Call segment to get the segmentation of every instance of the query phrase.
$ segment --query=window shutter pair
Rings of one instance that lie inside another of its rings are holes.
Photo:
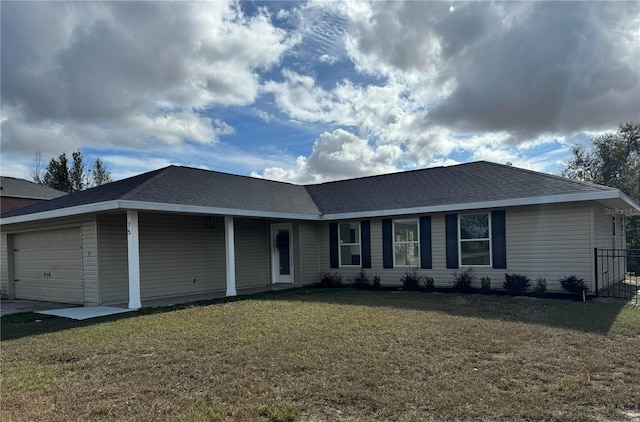
[[[431,232],[431,216],[421,216],[419,226],[420,236],[420,261],[422,269],[432,269]],[[383,268],[393,268],[394,257],[393,224],[392,219],[382,219],[382,226],[383,250]]]
[[[506,269],[506,243],[505,214],[504,210],[491,211],[491,237],[492,261],[494,269]],[[447,214],[445,218],[446,250],[446,267],[449,269],[457,269],[459,260],[458,253],[458,221],[457,214]]]
[[[362,255],[361,260],[362,268],[371,268],[371,251],[370,228],[370,220],[363,220],[360,222],[361,236],[361,247]],[[338,227],[338,223],[330,223],[329,227],[330,247],[330,268],[339,268],[339,250]]]

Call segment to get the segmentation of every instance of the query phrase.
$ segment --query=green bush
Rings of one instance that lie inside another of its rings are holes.
[[[528,277],[515,273],[510,275],[507,273],[505,273],[505,280],[503,285],[504,289],[508,291],[508,293],[513,294],[522,294],[528,289],[530,285],[530,281]]]
[[[491,278],[489,277],[482,277],[481,280],[481,286],[482,292],[486,293],[490,291],[491,289]]]
[[[583,279],[579,278],[575,275],[571,275],[566,277],[561,278],[558,280],[562,286],[563,289],[571,293],[581,293],[588,289]]]
[[[417,268],[413,268],[412,270],[406,272],[400,279],[404,290],[410,291],[414,291],[419,290],[420,284],[423,280],[423,276],[418,274]]]
[[[322,287],[336,287],[342,285],[342,276],[337,273],[333,273],[326,271],[322,271],[318,276],[318,284]]]
[[[381,279],[379,275],[377,274],[375,274],[373,278],[373,280],[372,285],[373,289],[377,290],[381,288]]]
[[[424,279],[425,285],[428,290],[433,290],[435,287],[435,282],[433,277],[429,276],[425,276]]]
[[[475,281],[475,276],[473,273],[471,268],[458,272],[457,271],[453,273],[454,279],[453,283],[453,287],[456,291],[461,292],[470,292],[472,283]]]
[[[364,270],[365,269],[361,269],[357,275],[353,277],[353,286],[360,289],[365,289],[370,287],[370,281],[368,276]]]
[[[534,287],[534,291],[536,294],[543,295],[546,293],[546,288],[547,290],[546,283],[546,279],[542,277],[539,277],[536,282],[535,286]]]

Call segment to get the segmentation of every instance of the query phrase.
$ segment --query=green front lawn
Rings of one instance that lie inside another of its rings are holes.
[[[593,300],[586,303],[559,300],[452,294],[304,289],[252,296],[242,300],[158,311],[147,311],[82,322],[25,315],[2,318],[1,381],[1,421],[150,420],[301,420],[624,420],[640,414],[640,309],[615,301]]]

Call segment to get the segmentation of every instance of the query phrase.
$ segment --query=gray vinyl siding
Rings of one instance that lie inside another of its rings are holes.
[[[10,298],[9,285],[9,262],[8,239],[8,235],[4,231],[0,233],[0,249],[2,252],[0,256],[0,296],[3,298]]]
[[[126,228],[126,214],[98,216],[99,260],[99,269],[101,296],[101,304],[119,304],[128,302],[128,250]]]
[[[222,291],[226,290],[225,248],[224,237],[224,224],[222,218],[216,218],[214,228],[205,228],[205,216],[194,216],[139,213],[139,224],[141,299],[145,300],[175,296]]]
[[[97,227],[95,217],[90,221],[83,223],[81,228],[82,234],[82,255],[82,259],[84,282],[83,286],[84,294],[84,302],[85,306],[97,306],[100,302],[99,287],[98,252]]]
[[[256,219],[234,218],[236,274],[236,289],[242,289],[260,287],[267,287],[270,283],[270,256],[269,225],[266,219]]]
[[[480,287],[480,278],[485,276],[492,277],[492,289],[502,289],[505,272],[522,274],[530,278],[533,285],[538,277],[546,278],[548,291],[561,291],[558,278],[572,274],[584,278],[588,284],[592,279],[591,263],[592,250],[590,246],[590,205],[586,203],[581,204],[564,204],[541,206],[514,207],[506,209],[506,235],[507,269],[496,269],[485,267],[472,267],[476,278],[475,287]],[[433,276],[436,286],[449,288],[452,284],[454,269],[446,269],[445,234],[445,213],[431,214],[432,232],[432,270],[419,270],[419,274]],[[389,285],[400,285],[400,277],[411,268],[403,267],[384,269],[382,263],[382,218],[372,218],[371,223],[371,248],[372,268],[365,271],[373,278],[374,273],[380,275],[382,284]],[[320,266],[322,270],[341,273],[344,282],[349,282],[361,268],[345,268],[331,269],[329,259],[329,222],[321,222],[320,227]],[[420,215],[403,215],[396,218],[412,218]],[[474,210],[473,213],[488,212],[492,210]],[[458,271],[468,268],[463,266]]]
[[[81,229],[82,235],[82,264],[84,304],[89,306],[99,304],[99,299],[98,295],[97,238],[95,216],[87,216],[62,218],[46,221],[40,221],[20,223],[3,226],[2,237],[2,256],[0,262],[2,269],[0,273],[1,278],[2,295],[9,295],[9,273],[12,263],[12,250],[7,249],[7,236],[23,232],[29,232],[55,230],[65,228],[77,227]]]
[[[293,247],[293,284],[299,284],[302,276],[301,259],[301,252],[300,248],[302,244],[300,237],[300,227],[298,223],[294,223],[292,226],[292,236],[294,240]]]
[[[295,284],[305,285],[314,284],[317,280],[317,275],[320,270],[319,266],[318,247],[318,223],[314,222],[300,222],[294,225],[294,231],[298,232],[297,236],[298,242],[296,249],[298,257],[298,262],[296,268],[298,268],[297,276],[295,280]]]

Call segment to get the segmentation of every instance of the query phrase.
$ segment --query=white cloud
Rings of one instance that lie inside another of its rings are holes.
[[[226,124],[201,115],[201,111],[217,105],[236,106],[251,104],[259,94],[259,71],[269,69],[279,63],[285,51],[295,43],[283,30],[273,26],[265,12],[249,17],[244,16],[236,2],[167,2],[45,3],[17,2],[2,5],[2,108],[11,112],[2,122],[3,150],[30,155],[35,147],[48,151],[47,141],[57,137],[72,149],[84,146],[128,145],[142,148],[157,141],[174,144],[189,140],[200,143],[216,142],[218,136],[233,133]],[[57,133],[50,133],[53,126]]]
[[[386,145],[370,146],[365,139],[360,138],[342,129],[338,129],[331,133],[325,131],[314,143],[312,154],[307,158],[300,156],[296,161],[296,167],[287,169],[279,167],[268,167],[260,174],[254,172],[253,176],[302,184],[317,183],[334,180],[386,173],[397,171],[395,164],[402,154],[401,148],[394,145]]]

